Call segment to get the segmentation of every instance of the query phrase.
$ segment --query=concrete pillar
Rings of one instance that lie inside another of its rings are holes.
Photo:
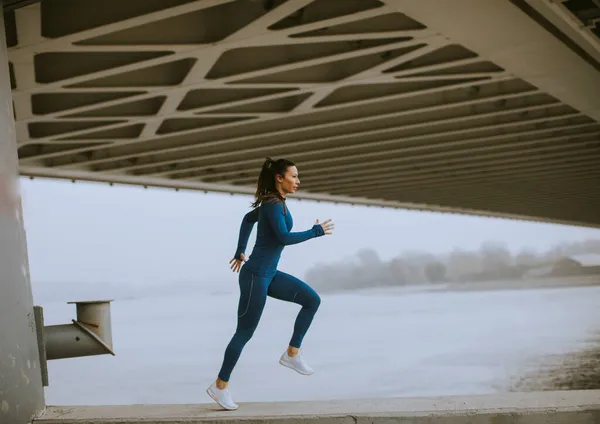
[[[18,160],[9,74],[7,50],[3,14],[0,13],[0,200],[0,424],[27,424],[35,414],[44,408],[44,394],[41,376],[32,298],[25,234],[23,225],[21,203],[18,194]]]

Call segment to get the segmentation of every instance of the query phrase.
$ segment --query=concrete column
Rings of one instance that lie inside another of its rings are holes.
[[[29,274],[25,233],[23,225],[21,204],[18,192],[18,161],[5,32],[3,14],[0,13],[0,200],[0,424],[27,424],[35,414],[44,408],[44,394],[41,376],[33,307],[33,300]]]

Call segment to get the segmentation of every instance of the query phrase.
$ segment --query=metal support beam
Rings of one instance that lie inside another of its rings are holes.
[[[4,0],[2,6],[3,11],[6,12],[10,11],[31,5],[37,3],[38,3],[42,0]]]
[[[430,29],[444,34],[449,40],[463,45],[556,98],[595,119],[600,121],[600,96],[590,96],[590,88],[600,86],[600,73],[566,45],[515,6],[511,1],[501,0],[456,0],[450,1],[428,0],[388,0],[389,5],[427,25]],[[506,28],[510,21],[510,31]]]
[[[0,15],[0,424],[26,424],[45,406],[33,305],[33,297],[30,282],[26,241],[18,185],[18,162],[7,53],[3,16]]]

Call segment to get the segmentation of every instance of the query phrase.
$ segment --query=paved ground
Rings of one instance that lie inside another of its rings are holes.
[[[594,424],[600,422],[600,391],[565,391],[567,392],[513,393],[497,395],[463,396],[428,398],[414,398],[284,403],[260,403],[242,404],[239,410],[234,412],[219,411],[214,405],[148,405],[69,407],[49,407],[40,419],[35,420],[35,424],[62,424],[167,423],[216,422],[240,420],[256,424],[266,422],[282,422],[305,423],[309,422],[351,424],[379,424],[395,422],[402,423],[462,423],[467,416],[470,424],[513,423]]]

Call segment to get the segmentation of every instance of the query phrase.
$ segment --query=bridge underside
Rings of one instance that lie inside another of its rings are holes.
[[[304,198],[493,215],[600,227],[600,53],[593,11],[576,9],[571,2],[482,0],[342,0],[84,0],[47,0],[5,14],[21,174],[28,175],[243,193],[251,193],[264,156],[292,158],[299,166]],[[585,19],[588,27],[582,31],[576,18]]]

